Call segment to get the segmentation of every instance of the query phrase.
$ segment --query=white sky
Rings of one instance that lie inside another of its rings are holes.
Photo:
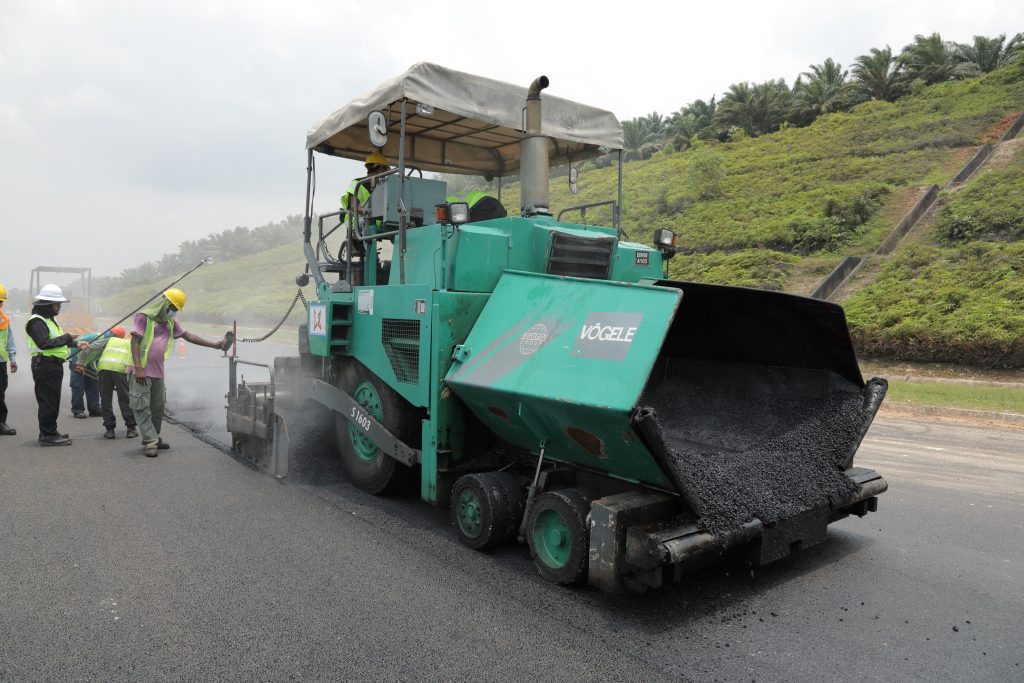
[[[810,65],[831,56],[845,66],[872,47],[902,48],[917,33],[941,32],[945,38],[965,42],[973,36],[1024,31],[1024,3],[1003,1],[861,2],[794,1],[713,3],[505,2],[391,2],[233,1],[216,2],[0,0],[0,284],[25,288],[33,265],[92,266],[97,274],[111,274],[175,250],[179,242],[240,225],[253,226],[302,212],[305,185],[304,133],[316,119],[421,60],[525,85],[542,73],[551,79],[550,93],[609,109],[623,120],[655,110],[666,114],[695,99],[722,93],[732,82],[783,77],[790,82]],[[320,158],[318,210],[330,210],[357,164]]]

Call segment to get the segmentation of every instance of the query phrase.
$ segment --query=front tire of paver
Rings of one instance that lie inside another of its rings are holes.
[[[342,415],[335,412],[335,431],[342,467],[348,479],[359,488],[374,495],[393,493],[405,488],[412,478],[413,470],[386,454],[367,437],[362,429]],[[393,434],[407,445],[418,447],[420,422],[416,409],[405,401],[390,387],[360,363],[353,361],[340,370],[337,386],[348,393]]]
[[[526,527],[526,534],[532,556],[539,573],[547,580],[562,585],[571,585],[586,577],[589,553],[590,497],[579,488],[546,492],[536,497],[531,508]]]
[[[517,531],[519,522],[522,518],[523,500],[522,487],[513,475],[503,472],[488,472],[464,475],[458,479],[452,489],[450,500],[450,517],[461,542],[468,547],[478,550],[493,548],[512,539]]]

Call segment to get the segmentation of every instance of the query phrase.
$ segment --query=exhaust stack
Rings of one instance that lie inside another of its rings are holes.
[[[541,132],[541,106],[540,91],[549,86],[549,79],[545,76],[539,76],[529,87],[526,104],[526,114],[525,137],[521,144],[521,167],[520,171],[521,191],[521,211],[523,215],[532,215],[539,214],[550,215],[549,206],[549,141]]]

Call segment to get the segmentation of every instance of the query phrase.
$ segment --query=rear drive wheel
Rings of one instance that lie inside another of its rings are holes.
[[[450,517],[462,543],[470,548],[482,550],[497,546],[513,538],[522,519],[524,499],[522,486],[513,475],[503,472],[484,473],[464,475],[458,479],[453,487],[450,499]]]
[[[541,493],[533,502],[526,528],[526,535],[534,561],[539,573],[547,580],[562,585],[569,585],[580,581],[586,574],[589,551],[590,498],[578,488]]]
[[[335,429],[342,467],[350,481],[361,489],[375,495],[397,491],[410,480],[412,470],[380,450],[359,425],[335,413]],[[419,445],[419,413],[392,389],[360,363],[352,361],[342,369],[337,386],[347,392],[368,412],[401,441],[413,447]]]

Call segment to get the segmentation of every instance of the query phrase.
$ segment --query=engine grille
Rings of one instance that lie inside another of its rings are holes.
[[[552,232],[551,247],[547,272],[551,274],[596,279],[607,279],[609,275],[612,255],[616,240],[612,237],[583,238],[560,232]]]
[[[417,384],[419,377],[420,325],[419,320],[409,320],[385,318],[382,321],[382,344],[397,380],[402,383]]]

